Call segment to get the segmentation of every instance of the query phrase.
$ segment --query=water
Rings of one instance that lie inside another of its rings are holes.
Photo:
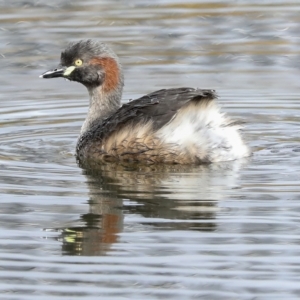
[[[300,295],[300,247],[299,124],[300,120],[299,83],[299,4],[295,1],[189,1],[185,3],[176,0],[152,1],[51,1],[2,1],[0,5],[0,168],[0,245],[0,299],[166,299],[298,299]],[[217,89],[220,97],[219,103],[232,117],[246,121],[244,136],[253,149],[253,156],[246,160],[207,166],[148,167],[111,165],[85,171],[78,166],[73,155],[77,136],[87,110],[87,92],[81,85],[57,79],[41,80],[38,75],[57,65],[61,51],[68,42],[85,38],[96,38],[111,44],[123,63],[126,79],[124,102],[163,87],[194,86]]]

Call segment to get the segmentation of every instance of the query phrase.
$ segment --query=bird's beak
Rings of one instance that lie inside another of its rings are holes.
[[[76,68],[73,66],[71,66],[67,68],[61,68],[47,71],[39,76],[41,78],[53,78],[62,77],[66,77],[71,74],[74,70]]]

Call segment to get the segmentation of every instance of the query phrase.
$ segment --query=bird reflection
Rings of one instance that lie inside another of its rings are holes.
[[[235,187],[241,162],[236,162],[217,164],[194,166],[170,165],[147,165],[105,164],[81,166],[86,177],[89,190],[89,213],[82,215],[81,220],[84,226],[64,229],[62,233],[63,253],[67,255],[104,255],[109,251],[113,251],[113,245],[118,242],[119,235],[123,232],[124,216],[135,215],[142,217],[141,224],[162,230],[187,230],[212,231],[216,229],[215,219],[219,201],[223,199],[225,192]]]

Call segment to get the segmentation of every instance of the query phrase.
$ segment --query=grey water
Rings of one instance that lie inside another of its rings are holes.
[[[0,0],[0,289],[0,299],[207,299],[300,299],[300,96],[300,13],[300,2],[291,0],[263,1],[184,1],[172,0],[150,1],[135,0],[131,1],[70,1]],[[232,117],[245,122],[243,134],[253,151],[252,157],[244,160],[203,166],[124,166],[116,164],[104,165],[92,170],[83,170],[77,164],[74,155],[76,140],[87,110],[88,96],[84,87],[61,79],[43,80],[37,76],[58,64],[61,50],[70,42],[91,37],[110,44],[119,56],[125,71],[124,102],[160,88],[186,86],[217,89],[221,108]]]

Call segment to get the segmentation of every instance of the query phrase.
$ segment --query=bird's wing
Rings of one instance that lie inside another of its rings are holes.
[[[142,97],[125,104],[121,107],[112,115],[99,124],[96,121],[94,126],[92,126],[93,136],[100,140],[104,139],[121,127],[129,124],[134,125],[144,124],[152,120],[153,130],[158,130],[170,121],[176,114],[179,109],[190,101],[211,101],[217,97],[214,90],[208,90],[188,88],[176,88],[174,89],[164,89],[153,92]]]

